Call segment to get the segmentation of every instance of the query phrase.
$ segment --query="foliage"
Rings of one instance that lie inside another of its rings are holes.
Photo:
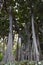
[[[10,63],[4,65],[36,65],[36,62],[33,61],[31,62],[25,60],[25,61],[16,62],[15,60],[15,63]],[[42,65],[41,62],[38,62],[37,65]]]
[[[0,61],[2,61],[3,57],[3,55],[0,51]]]
[[[25,44],[29,43],[28,42],[28,40],[32,40],[30,39],[28,39],[28,34],[29,36],[31,34],[31,38],[32,37],[32,30],[30,28],[26,30],[25,32],[25,26],[27,27],[27,23],[28,25],[29,26],[31,27],[31,15],[33,12],[34,16],[34,18],[35,22],[34,20],[35,25],[35,29],[36,35],[38,34],[40,42],[41,43],[43,43],[43,34],[42,36],[43,32],[43,2],[40,1],[42,0],[4,0],[5,2],[4,1],[3,7],[0,13],[0,37],[1,37],[5,36],[3,37],[8,36],[9,30],[9,6],[13,7],[12,8],[12,14],[11,12],[13,20],[12,23],[13,23],[12,27],[14,24],[14,27],[13,29],[16,33],[17,30],[18,35],[20,32],[23,38],[23,41],[21,41]],[[27,34],[26,35],[27,30],[29,32],[31,32],[30,34],[29,33]],[[15,52],[14,50],[14,54],[17,54]],[[30,23],[29,25],[28,23],[29,21]],[[25,64],[25,62],[23,63],[24,64]],[[30,29],[30,31],[28,30]],[[21,29],[21,30],[20,31],[20,29]],[[41,45],[41,47],[42,47],[42,46]],[[43,51],[43,50],[42,49],[42,51]],[[24,24],[25,24],[25,25],[24,25]],[[14,33],[14,34],[15,34],[15,33]],[[22,64],[22,63],[21,63],[21,64]]]

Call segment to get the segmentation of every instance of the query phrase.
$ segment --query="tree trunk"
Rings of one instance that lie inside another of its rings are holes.
[[[8,40],[7,49],[5,55],[5,62],[13,62],[13,58],[12,49],[12,42],[13,44],[12,37],[12,17],[11,12],[11,8],[10,6],[9,13],[9,25],[10,23],[9,28],[9,33]]]
[[[19,47],[18,42],[17,40],[17,44],[16,55],[16,59],[18,62],[18,55]]]
[[[11,8],[10,6],[10,10],[9,13],[10,11],[9,18],[10,23],[9,30],[10,30],[9,33],[8,41],[7,50],[8,57],[7,61],[10,62],[14,61],[13,60],[12,48],[13,41],[11,40],[13,39],[12,36],[12,17],[11,12]]]
[[[19,36],[18,40],[19,46],[18,57],[18,61],[20,61],[20,57],[21,51],[21,37]]]
[[[26,45],[27,46],[26,49],[26,60],[29,60],[30,62],[31,58],[31,45],[30,40],[30,36],[29,25],[30,27],[29,22],[26,26],[25,24],[25,31],[27,35],[27,39],[28,37]]]
[[[32,13],[32,29],[33,41],[34,47],[36,54],[36,61],[39,61],[39,54],[37,46],[36,38],[35,34],[34,23],[34,17]]]
[[[23,48],[23,46],[22,42],[23,38],[22,34],[20,34],[21,41],[20,44],[21,42],[20,53],[20,60],[24,60]]]
[[[39,53],[39,59],[40,57],[41,50],[40,47],[39,38],[37,34],[37,45]]]

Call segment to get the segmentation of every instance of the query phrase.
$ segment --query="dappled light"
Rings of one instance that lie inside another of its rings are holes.
[[[43,0],[0,0],[0,65],[43,65]]]

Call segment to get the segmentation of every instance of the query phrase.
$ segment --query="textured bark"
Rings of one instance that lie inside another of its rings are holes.
[[[40,52],[40,47],[39,38],[37,34],[37,44],[39,52]]]
[[[22,53],[21,58],[22,62],[24,59],[24,53],[21,47],[21,53]]]
[[[19,36],[18,40],[19,46],[18,57],[18,61],[20,61],[20,57],[21,51],[21,37]]]
[[[23,47],[22,41],[23,37],[21,33],[20,35],[21,41],[20,53],[20,60],[24,60],[24,58]]]
[[[4,60],[6,62],[13,62],[13,58],[12,49],[12,42],[13,44],[12,37],[12,19],[11,10],[11,6],[9,9],[9,33],[8,40],[7,49],[5,53]]]
[[[17,42],[17,46],[16,55],[16,59],[18,62],[18,55],[19,51],[18,53],[19,49],[18,40]]]
[[[39,60],[40,58],[40,52],[41,54],[40,44],[38,34],[37,37],[37,45],[39,53]]]
[[[32,60],[32,47],[31,49],[31,62]]]
[[[9,28],[10,30],[8,40],[7,51],[8,57],[7,61],[10,62],[14,61],[13,60],[12,48],[13,41],[12,40],[12,16],[10,11],[9,18],[10,24]],[[11,12],[11,8],[10,6],[10,10]]]
[[[26,60],[29,60],[30,62],[31,58],[31,48],[30,37],[29,26],[29,22],[26,26],[25,24],[25,31],[27,35],[28,39],[27,38],[26,49]]]
[[[36,38],[35,34],[34,23],[34,16],[32,14],[32,29],[33,41],[34,47],[36,54],[36,61],[39,61],[39,54],[37,46]]]

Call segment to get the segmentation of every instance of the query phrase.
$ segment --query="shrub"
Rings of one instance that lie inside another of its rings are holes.
[[[40,63],[42,62],[38,62],[38,64],[37,64],[33,61],[34,62],[29,61],[31,62],[27,61],[23,61],[17,62],[16,61],[13,63],[8,63],[4,65],[42,65],[43,65],[43,64]]]
[[[1,62],[3,58],[3,54],[1,53],[0,53],[0,60]]]

